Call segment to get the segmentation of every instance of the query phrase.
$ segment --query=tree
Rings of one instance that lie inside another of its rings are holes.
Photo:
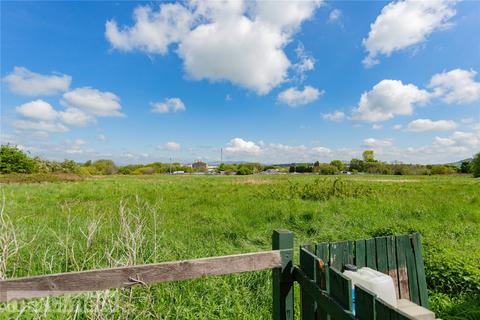
[[[472,161],[468,160],[464,160],[461,164],[460,168],[460,172],[463,173],[471,173],[472,171]]]
[[[476,177],[480,177],[480,152],[476,154],[472,162],[472,168],[473,176]]]
[[[103,160],[98,160],[93,163],[93,166],[99,174],[107,175],[116,174],[118,170],[116,166],[112,160],[101,159]]]
[[[375,161],[374,156],[374,151],[372,150],[365,150],[362,155],[365,162],[373,162]]]
[[[339,171],[343,171],[345,169],[345,165],[342,161],[338,160],[332,160],[330,163],[330,165],[335,166],[338,170]]]
[[[365,169],[365,165],[364,161],[359,159],[353,158],[352,160],[351,158],[349,169],[351,171],[363,172]]]
[[[28,155],[17,147],[9,145],[1,145],[0,150],[0,173],[32,173],[36,171],[35,160],[28,157]]]

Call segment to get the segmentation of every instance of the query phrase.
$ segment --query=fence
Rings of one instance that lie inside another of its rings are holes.
[[[13,300],[35,298],[118,288],[205,277],[272,269],[272,315],[274,320],[290,320],[294,318],[294,282],[299,283],[301,291],[301,319],[414,319],[388,305],[369,291],[359,286],[355,286],[356,307],[354,312],[352,298],[352,288],[350,280],[334,267],[329,267],[306,246],[300,247],[300,266],[295,266],[293,262],[294,246],[294,234],[286,230],[274,230],[272,237],[272,251],[261,252],[170,262],[66,273],[0,280],[0,302],[8,302]]]

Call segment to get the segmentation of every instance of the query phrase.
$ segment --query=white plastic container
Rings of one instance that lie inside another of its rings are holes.
[[[358,269],[357,271],[351,271],[347,270],[342,273],[350,279],[351,279],[352,283],[352,287],[356,284],[358,284],[374,293],[381,299],[392,306],[397,308],[397,300],[396,293],[392,277],[367,267],[363,267]]]

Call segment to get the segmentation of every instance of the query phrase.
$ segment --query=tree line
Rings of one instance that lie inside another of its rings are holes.
[[[259,163],[221,164],[215,169],[217,173],[244,175],[256,174],[269,170],[273,172],[312,173],[326,175],[331,175],[346,171],[350,173],[361,173],[395,175],[430,175],[462,173],[467,174],[471,173],[476,177],[480,177],[480,152],[476,154],[473,160],[464,160],[460,166],[450,165],[427,165],[392,163],[381,162],[375,159],[373,150],[364,150],[362,159],[351,159],[350,163],[345,163],[340,160],[334,160],[329,163],[310,163],[294,164],[289,166],[266,166]],[[77,163],[73,160],[55,161],[42,159],[38,157],[32,157],[15,146],[9,145],[1,145],[0,152],[0,173],[4,174],[13,173],[29,174],[34,173],[71,173],[83,175],[111,175],[115,174],[132,175],[162,174],[182,171],[186,173],[205,172],[206,168],[195,169],[190,166],[179,163],[168,163],[156,162],[148,164],[134,164],[122,166],[117,166],[112,160],[104,159],[93,161],[89,160],[83,163]]]

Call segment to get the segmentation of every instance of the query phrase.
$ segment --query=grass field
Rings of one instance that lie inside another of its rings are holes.
[[[147,263],[264,250],[270,249],[271,233],[274,228],[288,228],[296,234],[296,244],[397,234],[420,231],[424,238],[424,251],[432,307],[439,317],[446,319],[480,319],[480,180],[467,177],[434,177],[358,176],[321,178],[313,176],[115,176],[82,181],[33,184],[5,184],[1,186],[5,200],[0,228],[0,277],[17,277],[122,265]],[[131,319],[271,319],[270,271],[211,278],[81,295],[35,300],[1,305],[1,318],[82,319],[114,318]]]

